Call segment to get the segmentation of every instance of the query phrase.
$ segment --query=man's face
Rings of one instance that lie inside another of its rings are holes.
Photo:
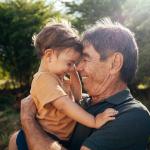
[[[100,54],[95,50],[93,46],[89,44],[90,45],[85,46],[83,52],[83,57],[77,68],[81,75],[85,90],[90,94],[88,95],[94,96],[99,94],[98,92],[101,84],[104,82],[107,77],[108,76],[111,65],[109,58],[105,60],[100,60]]]

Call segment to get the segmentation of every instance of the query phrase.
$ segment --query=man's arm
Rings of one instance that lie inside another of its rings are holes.
[[[29,149],[32,150],[67,150],[61,146],[57,141],[55,141],[46,134],[42,129],[38,123],[35,118],[36,110],[36,109],[35,105],[30,96],[28,96],[28,97],[21,101],[21,121],[22,127],[25,133],[25,134]]]

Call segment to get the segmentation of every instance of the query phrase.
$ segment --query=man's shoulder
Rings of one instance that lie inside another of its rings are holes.
[[[145,113],[149,115],[150,117],[150,113],[146,106],[140,102],[140,101],[133,98],[133,99],[127,102],[122,105],[116,106],[116,109],[120,110],[120,112],[124,112],[129,113],[136,112],[138,115],[139,113],[144,115]]]
[[[119,108],[118,109],[119,113],[117,117],[116,115],[116,120],[108,125],[108,129],[110,127],[111,129],[115,131],[116,129],[115,129],[117,126],[117,129],[120,133],[124,133],[121,135],[123,135],[127,137],[126,131],[130,136],[143,136],[143,138],[147,136],[150,136],[150,113],[148,109],[139,101],[135,99],[133,99],[125,104]],[[134,133],[133,135],[131,134]]]

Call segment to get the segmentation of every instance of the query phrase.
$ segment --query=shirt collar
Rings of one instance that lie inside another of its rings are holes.
[[[124,102],[130,100],[128,99],[133,99],[133,97],[129,89],[127,88],[124,90],[123,90],[116,94],[106,99],[105,101],[114,105],[118,105]]]

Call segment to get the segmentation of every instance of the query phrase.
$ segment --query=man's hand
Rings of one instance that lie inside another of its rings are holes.
[[[35,117],[36,111],[36,107],[31,97],[31,95],[29,95],[29,96],[25,98],[22,100],[21,101],[21,123],[23,124],[25,120],[33,119]]]

